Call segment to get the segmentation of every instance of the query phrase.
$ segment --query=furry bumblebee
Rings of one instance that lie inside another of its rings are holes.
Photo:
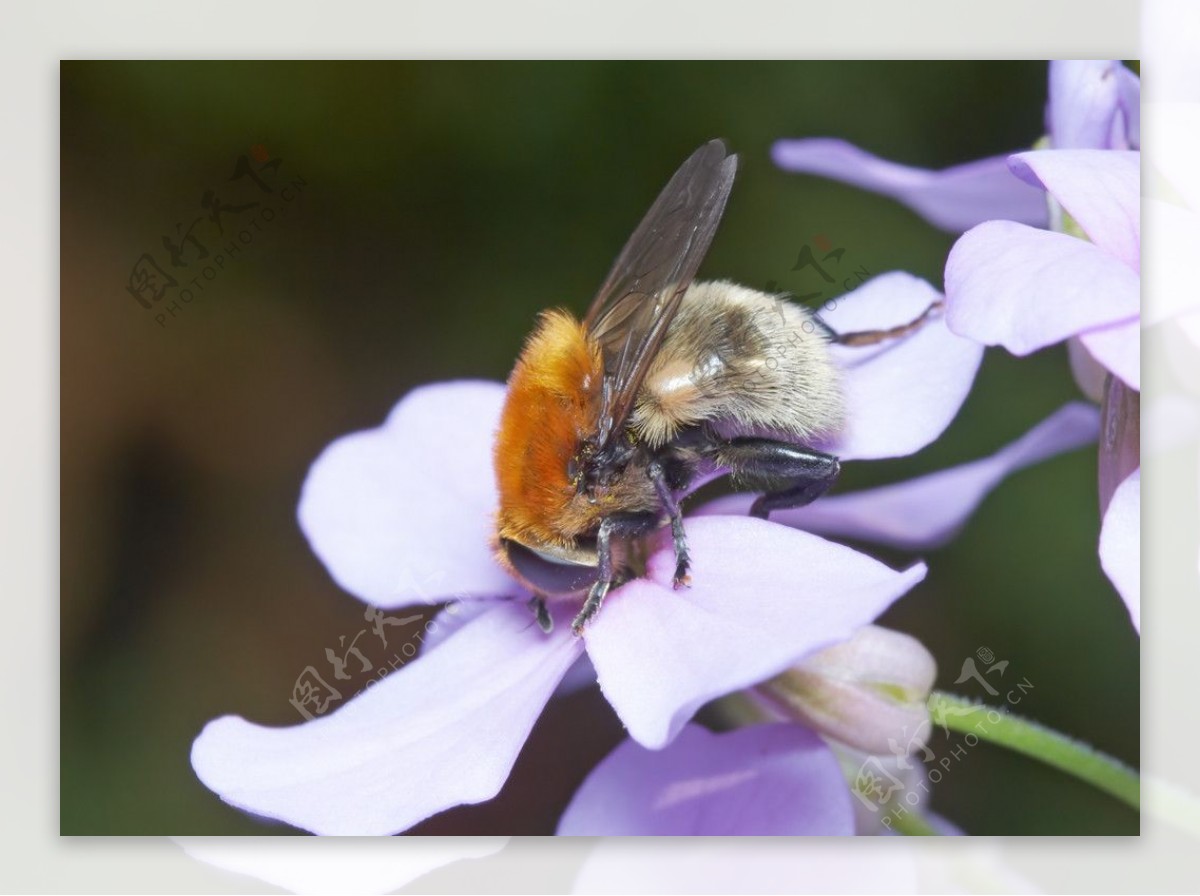
[[[733,184],[737,161],[717,139],[699,148],[672,177],[622,250],[582,322],[563,309],[544,312],[511,373],[493,456],[499,496],[495,541],[500,562],[532,591],[538,622],[549,631],[546,597],[588,595],[572,626],[577,635],[598,611],[606,594],[629,574],[630,547],[636,540],[663,525],[671,525],[676,559],[675,586],[687,585],[689,561],[679,498],[700,475],[729,472],[761,494],[750,512],[765,519],[771,511],[811,503],[832,485],[840,471],[837,458],[809,446],[843,426],[843,407],[838,374],[827,347],[831,344],[868,344],[908,333],[927,316],[891,330],[836,335],[816,314],[785,299],[724,281],[692,283],[711,242]]]

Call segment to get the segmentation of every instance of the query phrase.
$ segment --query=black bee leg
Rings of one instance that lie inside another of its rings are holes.
[[[835,344],[850,346],[860,346],[873,345],[909,334],[923,326],[931,316],[942,309],[944,303],[940,300],[932,303],[920,316],[905,324],[886,329],[843,333],[839,334],[817,316],[815,316],[818,323],[829,335]]]
[[[717,456],[720,463],[725,466],[740,480],[762,488],[767,491],[752,504],[750,515],[766,519],[772,511],[804,506],[822,495],[835,481],[841,468],[837,457],[789,443],[759,438],[738,438],[720,447]]]
[[[528,605],[533,612],[539,626],[543,632],[549,634],[553,628],[553,620],[546,606],[545,599],[541,594],[534,594],[529,600]]]
[[[577,635],[581,634],[583,628],[598,612],[604,599],[617,582],[618,572],[614,566],[612,551],[612,537],[636,537],[653,530],[658,524],[658,514],[650,513],[631,512],[612,515],[604,518],[600,525],[597,535],[598,566],[596,579],[581,610],[572,623],[572,631]]]
[[[689,570],[690,563],[681,510],[667,481],[665,469],[659,460],[655,459],[649,463],[648,473],[655,486],[659,498],[670,519],[676,563],[676,569],[674,575],[674,585],[677,589],[690,583]]]

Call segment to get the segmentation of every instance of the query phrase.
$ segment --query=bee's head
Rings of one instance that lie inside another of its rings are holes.
[[[601,446],[596,438],[581,440],[579,447],[568,462],[567,475],[577,494],[586,497],[590,503],[599,503],[605,500],[611,489],[622,476],[629,461],[630,453],[623,445]]]

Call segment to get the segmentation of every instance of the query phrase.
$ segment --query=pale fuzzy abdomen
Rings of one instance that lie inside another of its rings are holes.
[[[692,284],[642,385],[632,423],[638,437],[653,448],[667,443],[682,429],[706,420],[725,430],[786,434],[804,440],[839,429],[844,415],[837,371],[828,354],[828,337],[807,310],[781,298],[724,281]]]

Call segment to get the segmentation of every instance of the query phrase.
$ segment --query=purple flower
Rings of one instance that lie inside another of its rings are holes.
[[[570,606],[551,605],[557,624],[549,636],[533,625],[524,594],[496,563],[489,547],[496,500],[489,453],[504,395],[501,384],[462,382],[423,387],[401,400],[382,427],[339,438],[314,463],[302,492],[298,518],[313,547],[340,586],[379,608],[456,600],[431,626],[449,628],[448,616],[462,621],[416,659],[329,715],[289,728],[266,728],[229,715],[209,723],[193,745],[192,764],[200,779],[230,804],[318,833],[395,833],[451,806],[488,800],[499,791],[542,708],[586,649],[603,692],[637,743],[654,750],[670,745],[702,703],[778,674],[821,647],[847,639],[925,576],[923,563],[899,573],[848,547],[787,526],[739,516],[708,516],[688,521],[693,586],[679,593],[672,586],[674,560],[669,537],[653,543],[646,575],[615,590],[581,639],[569,633]],[[918,450],[943,432],[967,395],[983,350],[934,321],[911,338],[889,347],[846,350],[845,390],[852,422],[842,442],[828,446],[845,459],[897,456]],[[923,281],[896,272],[877,278],[843,299],[829,322],[835,327],[891,326],[909,319],[940,296]]]
[[[773,150],[777,162],[786,169],[833,176],[899,198],[942,228],[967,230],[950,251],[945,270],[947,324],[954,333],[1022,355],[1067,340],[1076,379],[1087,394],[1099,400],[1108,373],[1135,393],[1140,389],[1140,82],[1120,61],[1051,62],[1044,148],[975,162],[942,172],[914,171],[880,161],[836,140],[780,141]],[[1140,562],[1137,540],[1107,534],[1101,544],[1102,566],[1129,606],[1136,626],[1138,621],[1136,584]],[[1106,514],[1105,532],[1118,532],[1138,517],[1138,483],[1127,484],[1111,525]],[[1159,207],[1154,210],[1172,233],[1196,233],[1195,224],[1183,210]],[[1033,187],[1049,214],[1038,218],[1016,205],[1030,198]],[[1170,316],[1192,300],[1177,297],[1155,317]],[[997,174],[1001,160],[1011,176]]]

